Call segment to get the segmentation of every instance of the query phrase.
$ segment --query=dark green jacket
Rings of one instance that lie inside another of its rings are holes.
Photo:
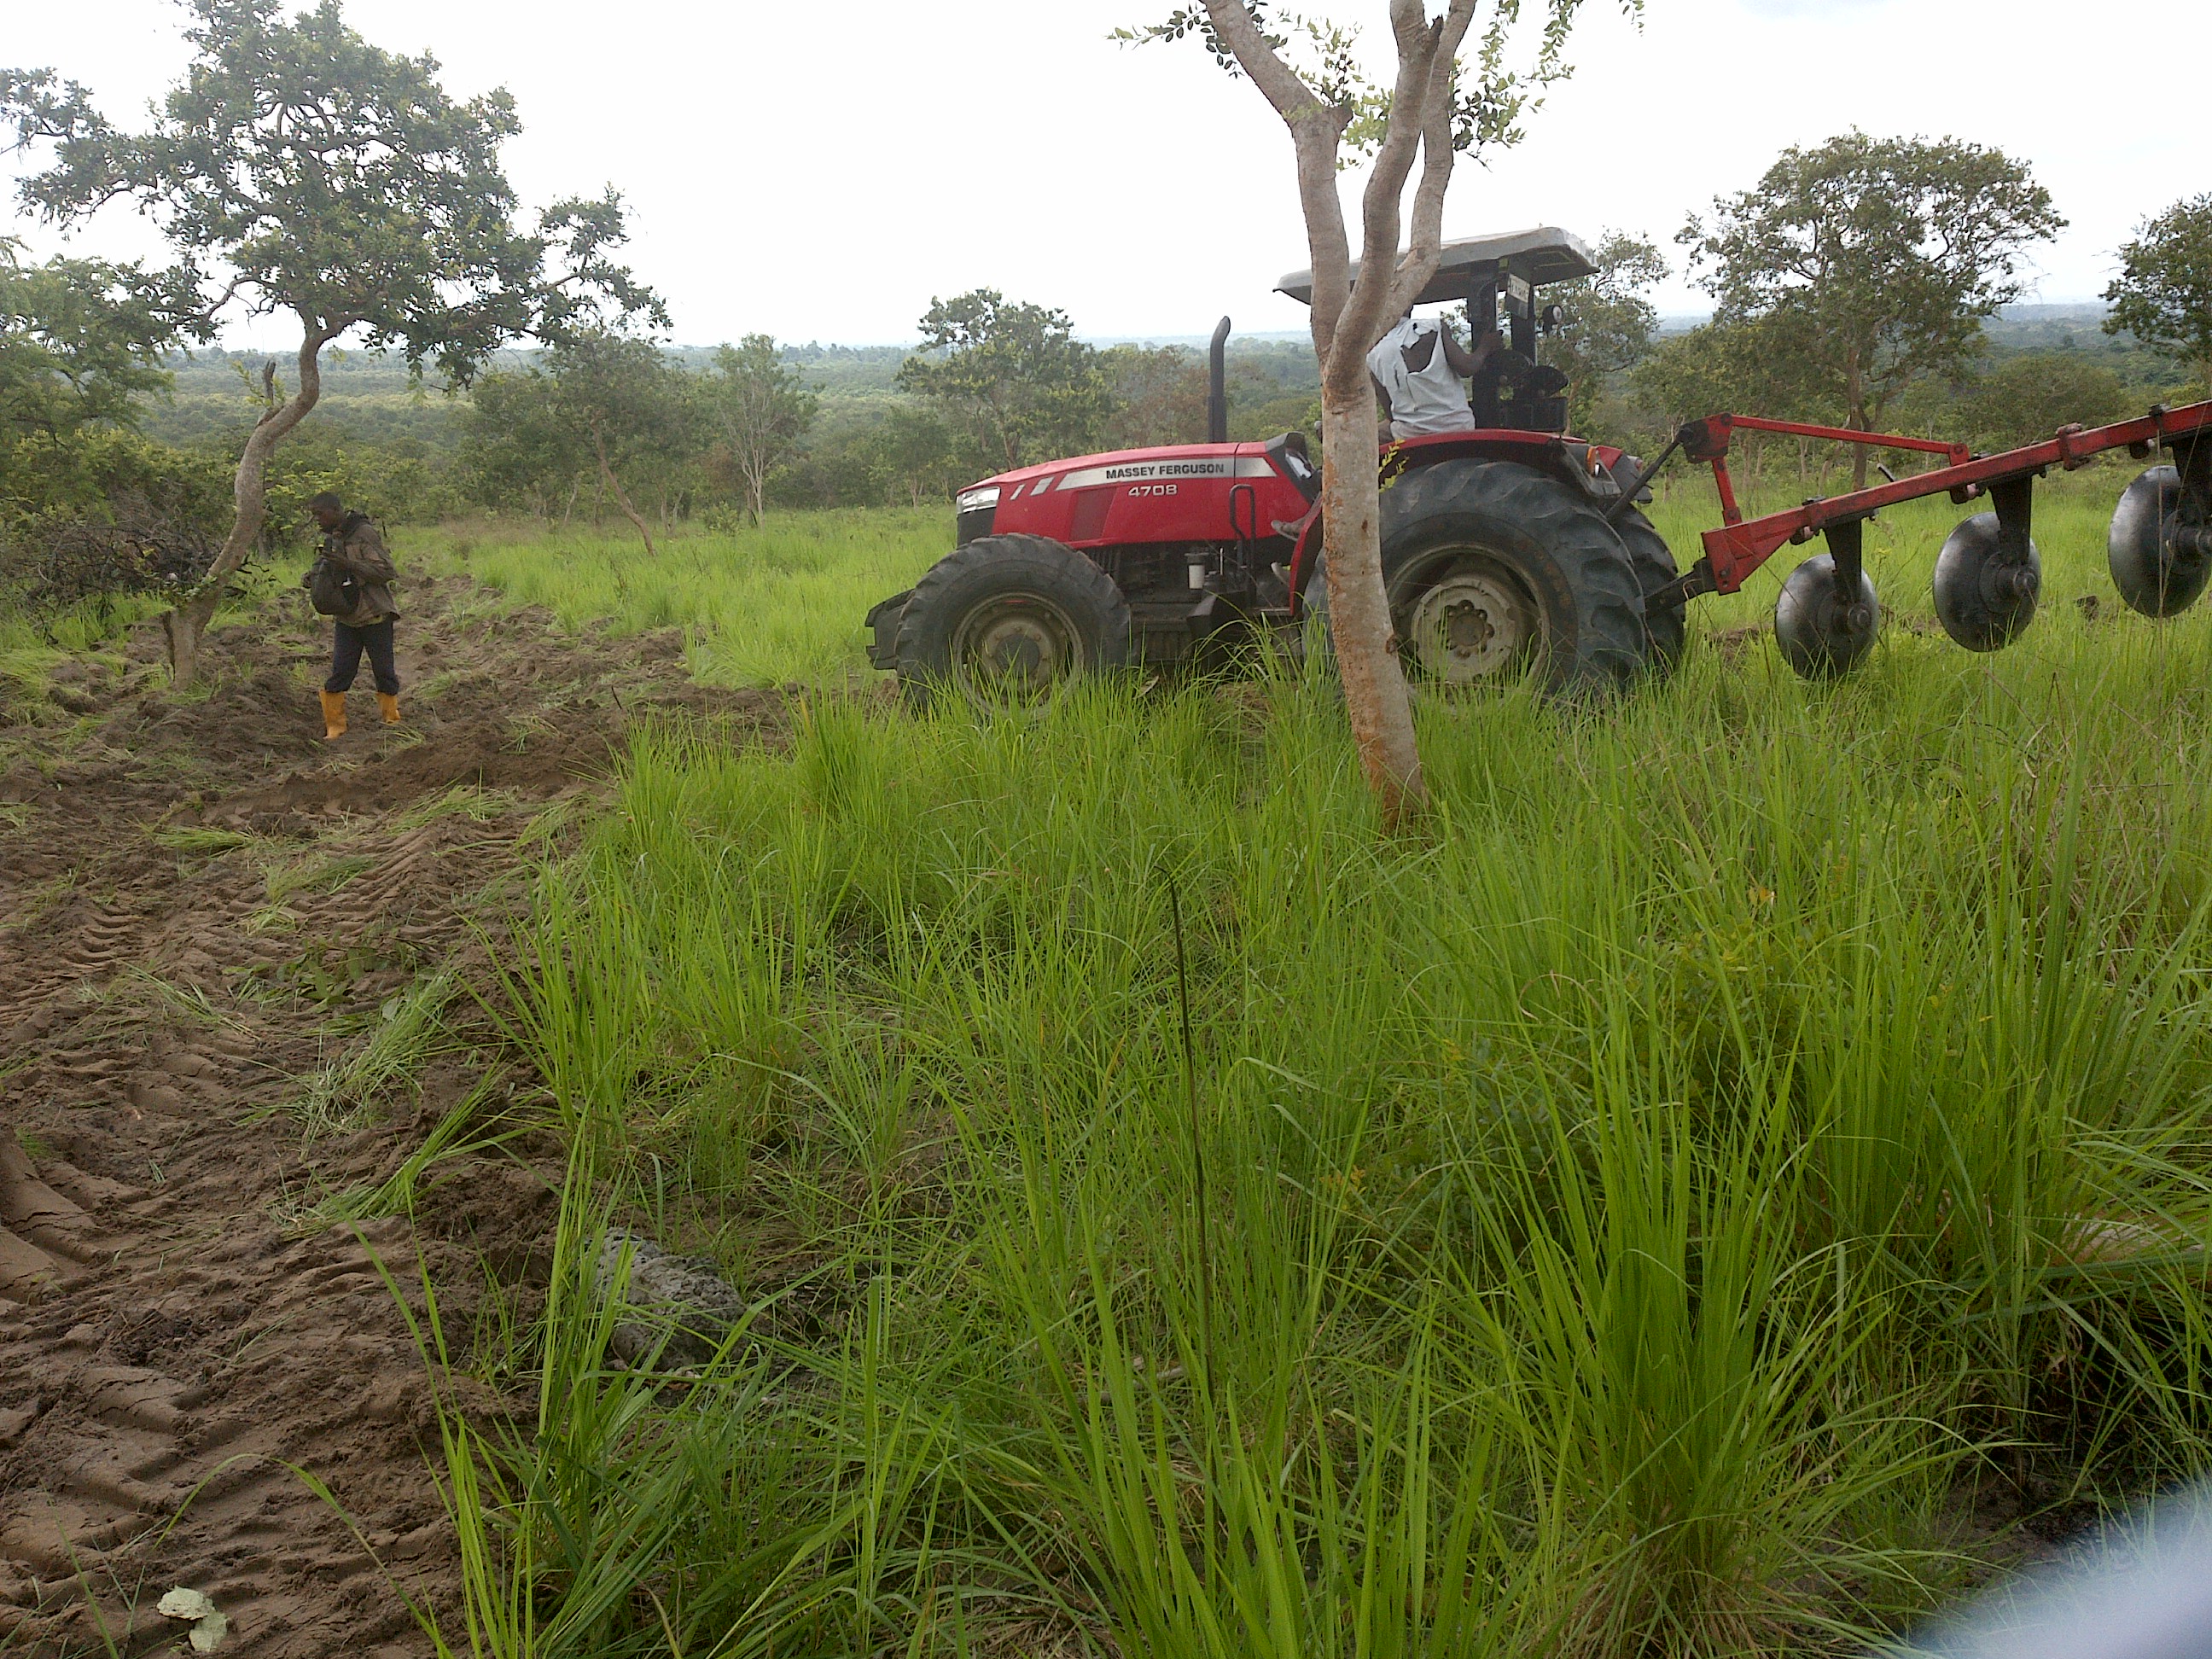
[[[333,620],[352,627],[367,627],[398,616],[390,584],[397,580],[396,568],[378,528],[364,514],[350,512],[337,528],[322,535],[320,556],[358,578],[361,605],[352,612]]]

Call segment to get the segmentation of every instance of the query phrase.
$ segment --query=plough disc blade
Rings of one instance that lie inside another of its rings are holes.
[[[1852,671],[1872,650],[1881,624],[1881,607],[1871,580],[1862,570],[1856,597],[1838,593],[1834,556],[1825,552],[1806,558],[1785,581],[1776,607],[1775,627],[1778,645],[1784,659],[1799,675],[1814,679],[1838,678]]]
[[[1934,568],[1933,596],[1937,617],[1948,635],[1960,646],[1976,652],[1994,651],[2009,644],[2033,619],[2040,588],[2042,562],[2032,541],[2026,543],[2023,558],[2003,549],[1997,514],[1986,512],[1962,521],[1946,540]]]
[[[2169,465],[2149,468],[2128,487],[2112,516],[2108,538],[2108,568],[2121,597],[2133,610],[2154,617],[2169,617],[2186,609],[2212,579],[2212,560],[2177,544],[2176,508],[2180,496],[2180,481],[2176,468]]]

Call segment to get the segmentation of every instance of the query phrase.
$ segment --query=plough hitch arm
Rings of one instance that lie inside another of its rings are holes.
[[[2006,548],[2025,550],[2028,544],[2033,481],[2054,467],[2075,470],[2100,453],[2124,447],[2141,459],[2161,447],[2172,449],[2182,476],[2183,505],[2172,535],[2188,554],[2212,556],[2212,400],[2170,410],[2159,405],[2141,417],[2094,428],[2068,426],[2042,442],[1978,458],[1965,446],[1940,441],[1723,413],[1687,423],[1675,435],[1685,455],[1711,465],[1722,509],[1723,525],[1703,534],[1704,556],[1675,585],[1683,600],[1706,592],[1732,593],[1779,548],[1827,535],[1839,576],[1858,567],[1858,526],[1885,507],[1941,493],[1960,504],[1988,495]],[[1746,520],[1740,510],[1727,466],[1731,435],[1738,428],[1822,439],[1884,449],[1918,451],[1943,456],[1946,463],[1923,472]]]

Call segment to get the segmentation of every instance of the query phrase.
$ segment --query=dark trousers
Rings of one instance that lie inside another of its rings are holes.
[[[331,672],[324,689],[333,693],[346,692],[354,682],[364,648],[369,656],[376,690],[386,695],[397,695],[400,688],[394,662],[394,620],[388,618],[365,627],[353,627],[340,622],[334,624]]]

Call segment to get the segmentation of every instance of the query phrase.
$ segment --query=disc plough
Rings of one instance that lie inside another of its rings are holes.
[[[1989,508],[1964,520],[1946,540],[1936,562],[1932,590],[1938,619],[1951,639],[1972,651],[1993,651],[2012,642],[2033,620],[2041,588],[2042,562],[2031,534],[2033,482],[2055,468],[2075,471],[2105,452],[2124,448],[2135,459],[2168,459],[2142,472],[2124,491],[2110,522],[2108,567],[2123,600],[2145,616],[2169,617],[2188,607],[2212,579],[2212,400],[2093,428],[2068,425],[2045,441],[1984,457],[1945,441],[1722,413],[1686,424],[1635,483],[1640,489],[1675,452],[1711,467],[1724,522],[1702,536],[1704,555],[1668,589],[1647,597],[1647,608],[1740,590],[1747,578],[1783,547],[1825,538],[1826,551],[1804,561],[1783,585],[1774,623],[1784,658],[1808,678],[1846,674],[1872,651],[1883,617],[1863,556],[1863,526],[1882,507],[1942,493],[1960,505],[1986,501]],[[1727,464],[1732,436],[1739,429],[1836,441],[1881,450],[1930,453],[1942,459],[1930,470],[1747,520],[1740,510]]]

